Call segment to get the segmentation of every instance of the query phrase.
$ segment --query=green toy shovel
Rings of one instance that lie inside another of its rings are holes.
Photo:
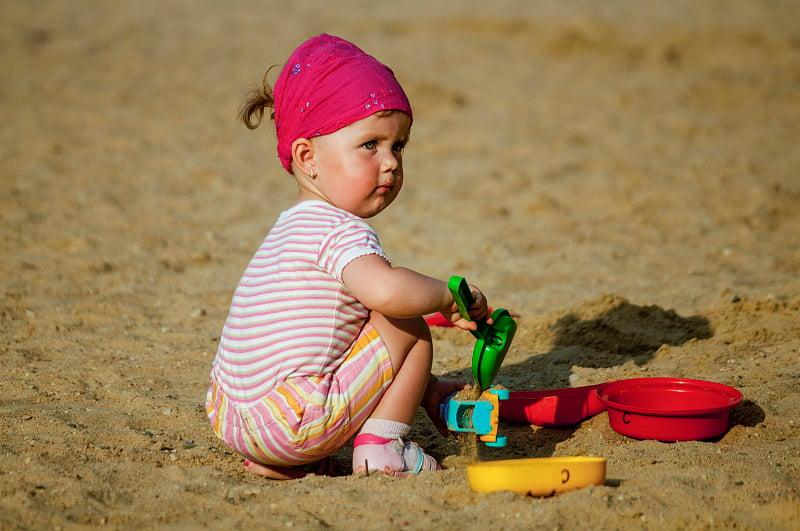
[[[473,351],[472,366],[473,377],[482,390],[491,386],[498,371],[510,346],[517,328],[517,324],[506,309],[496,309],[492,314],[492,324],[488,324],[485,320],[477,322],[478,328],[471,332],[477,340]],[[448,285],[461,315],[467,320],[471,320],[469,313],[469,306],[475,301],[464,277],[454,276],[449,279]]]

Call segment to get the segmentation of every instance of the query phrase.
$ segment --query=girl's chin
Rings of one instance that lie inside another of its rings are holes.
[[[384,210],[389,205],[387,204],[377,208],[367,209],[359,213],[355,213],[360,217],[366,219],[370,218],[375,216]]]

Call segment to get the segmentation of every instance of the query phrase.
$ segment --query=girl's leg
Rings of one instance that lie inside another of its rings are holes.
[[[353,467],[354,473],[360,473],[368,468],[393,475],[439,469],[439,465],[434,458],[425,453],[415,444],[404,440],[410,430],[410,426],[426,392],[428,386],[432,362],[432,342],[429,328],[423,319],[394,319],[373,312],[370,320],[387,348],[394,372],[394,378],[354,440]]]
[[[394,378],[370,416],[371,419],[383,419],[410,425],[420,405],[424,407],[430,418],[443,436],[449,434],[446,425],[439,417],[439,407],[441,402],[450,395],[469,387],[465,382],[453,380],[440,380],[430,374],[432,363],[432,343],[430,330],[423,318],[407,319],[393,319],[373,312],[370,321],[378,332],[388,351],[394,373]]]
[[[376,328],[388,350],[395,377],[369,418],[388,420],[410,425],[412,423],[426,389],[431,369],[433,349],[430,331],[423,318],[403,319],[392,318],[373,312],[370,319],[371,324]]]

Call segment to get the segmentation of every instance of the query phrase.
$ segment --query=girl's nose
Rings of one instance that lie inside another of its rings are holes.
[[[381,168],[382,172],[395,172],[401,166],[401,162],[399,158],[393,153],[389,153],[384,157],[382,161]]]

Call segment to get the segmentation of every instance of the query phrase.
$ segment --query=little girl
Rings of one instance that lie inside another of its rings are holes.
[[[441,433],[448,434],[438,414],[439,403],[448,395],[466,387],[465,383],[439,380],[431,374],[433,340],[422,316],[439,311],[459,328],[476,329],[474,321],[462,319],[445,282],[390,264],[372,227],[365,220],[383,211],[397,196],[403,183],[402,155],[410,134],[412,111],[405,93],[390,69],[346,40],[324,34],[306,41],[294,51],[271,89],[266,80],[246,101],[240,117],[248,128],[258,127],[266,108],[272,108],[278,140],[277,151],[282,165],[296,180],[299,189],[295,201],[279,217],[250,262],[235,291],[213,365],[205,409],[216,433],[226,444],[245,456],[245,467],[252,472],[274,479],[298,478],[309,472],[330,473],[330,456],[354,436],[353,471],[377,470],[393,475],[440,469],[438,462],[406,438],[417,409],[422,405]],[[489,319],[486,298],[472,286],[475,301],[469,311],[472,319]]]

